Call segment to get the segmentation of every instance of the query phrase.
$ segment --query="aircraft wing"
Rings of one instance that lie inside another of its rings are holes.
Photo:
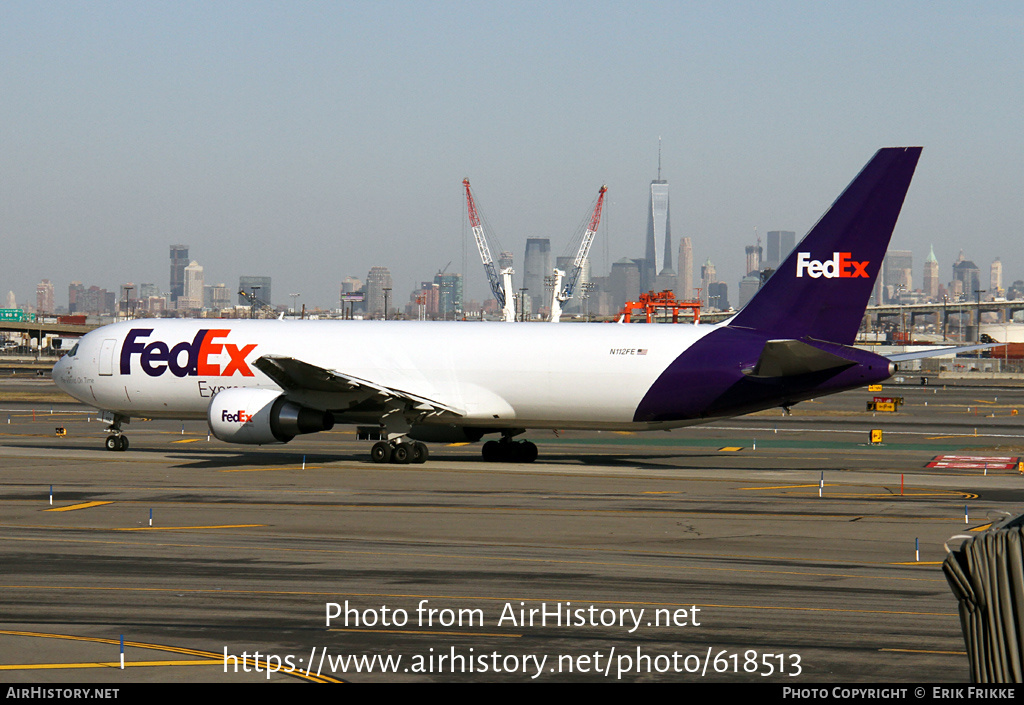
[[[996,347],[1003,344],[997,343],[993,344],[979,344],[966,346],[938,348],[888,355],[884,356],[895,362],[953,354],[991,348]]]
[[[269,377],[285,391],[301,391],[339,393],[369,393],[381,401],[395,400],[407,402],[416,410],[427,412],[446,412],[464,417],[465,411],[436,400],[334,370],[330,370],[289,357],[270,355],[264,355],[251,364]]]

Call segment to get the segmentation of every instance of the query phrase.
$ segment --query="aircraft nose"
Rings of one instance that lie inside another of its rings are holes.
[[[51,377],[57,387],[63,391],[67,391],[65,385],[65,381],[67,366],[68,365],[66,357],[61,357],[54,365],[51,372]]]

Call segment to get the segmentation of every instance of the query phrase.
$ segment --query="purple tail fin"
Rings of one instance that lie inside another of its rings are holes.
[[[776,338],[810,338],[848,345],[854,341],[919,157],[921,147],[880,149],[749,303],[729,322],[731,327],[751,328]]]

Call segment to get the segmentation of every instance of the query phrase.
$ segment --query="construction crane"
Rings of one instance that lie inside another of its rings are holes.
[[[501,270],[501,280],[496,271],[485,236],[481,221],[471,192],[469,179],[465,177],[463,184],[465,188],[469,220],[483,265],[493,294],[502,310],[502,320],[506,322],[515,322],[514,297],[508,293],[512,291],[512,275],[514,271],[511,267]]]
[[[589,225],[583,237],[572,268],[569,273],[564,288],[560,285],[567,274],[561,270],[554,268],[554,285],[551,308],[551,322],[555,323],[559,322],[563,303],[572,298],[584,264],[588,256],[600,222],[604,196],[607,190],[607,185],[602,185],[599,192]]]

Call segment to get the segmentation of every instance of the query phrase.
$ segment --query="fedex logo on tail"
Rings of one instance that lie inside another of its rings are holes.
[[[181,342],[171,347],[165,342],[157,340],[148,342],[142,341],[153,333],[153,329],[132,328],[126,335],[120,356],[120,373],[124,375],[130,374],[132,357],[138,354],[142,370],[151,377],[159,377],[168,370],[177,377],[195,376],[214,377],[227,377],[239,374],[245,377],[254,377],[253,373],[245,359],[258,345],[252,344],[242,346],[216,341],[229,335],[230,329],[200,329],[191,342]],[[228,362],[222,366],[210,361],[210,356],[228,355]]]
[[[810,259],[810,252],[799,252],[797,260],[796,277],[801,278],[805,273],[812,278],[856,278],[860,277],[869,278],[867,271],[868,261],[852,261],[850,252],[833,252],[833,259],[822,261]]]

